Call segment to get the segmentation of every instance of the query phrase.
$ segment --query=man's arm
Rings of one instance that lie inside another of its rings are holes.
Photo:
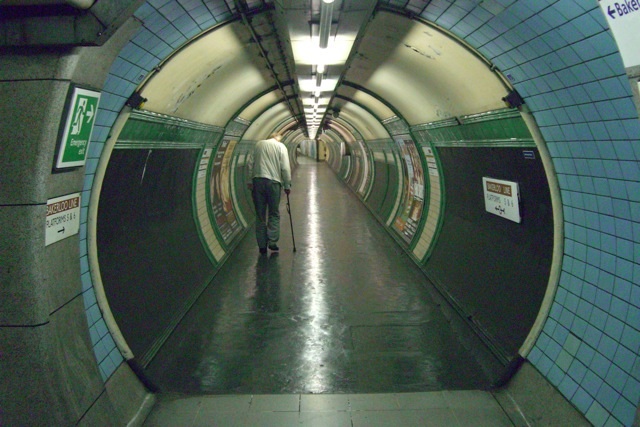
[[[290,194],[291,182],[291,172],[288,154],[288,150],[286,148],[283,143],[281,150],[281,157],[280,161],[281,165],[281,176],[283,183],[284,190],[286,194]]]

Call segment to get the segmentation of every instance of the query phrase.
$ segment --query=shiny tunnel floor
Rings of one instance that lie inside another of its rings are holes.
[[[303,160],[295,172],[290,200],[296,249],[294,253],[285,195],[282,199],[280,253],[259,254],[252,230],[248,233],[145,371],[149,379],[159,388],[158,403],[144,425],[341,426],[512,425],[487,388],[487,378],[429,291],[424,275],[327,165]]]

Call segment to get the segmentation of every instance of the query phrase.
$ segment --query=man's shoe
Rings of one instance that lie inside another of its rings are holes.
[[[279,247],[275,244],[277,243],[269,243],[268,248],[272,251],[279,251]]]
[[[267,252],[267,248],[259,248],[260,255],[261,254],[266,254]]]

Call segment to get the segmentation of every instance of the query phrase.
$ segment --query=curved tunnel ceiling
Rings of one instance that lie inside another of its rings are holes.
[[[341,89],[345,92],[351,90],[350,99],[338,94],[337,96],[347,100],[349,100],[361,106],[366,106],[367,110],[369,111],[380,121],[387,119],[395,115],[394,111],[378,99],[366,92],[362,91],[358,91],[352,88],[345,87]],[[340,102],[336,100],[335,104],[340,106]]]
[[[447,34],[431,26],[391,12],[379,11],[368,24],[362,38],[351,55],[336,91],[332,95],[323,125],[330,127],[335,111],[367,140],[390,137],[380,122],[399,113],[410,125],[503,108],[502,98],[508,93],[503,80],[490,69],[490,65]],[[222,127],[237,116],[252,123],[244,139],[259,139],[292,120],[301,121],[298,109],[304,101],[296,98],[300,93],[297,76],[286,76],[292,67],[291,60],[281,48],[275,57],[273,45],[264,51],[255,41],[255,26],[269,27],[257,39],[279,45],[286,36],[279,35],[269,9],[252,17],[250,22],[238,20],[218,27],[194,40],[171,56],[142,87],[141,93],[147,100],[144,109]]]
[[[270,78],[256,63],[256,55],[243,40],[249,40],[250,36],[241,23],[234,22],[204,35],[173,55],[148,82],[140,93],[146,98],[145,109],[199,122],[221,126],[225,126],[232,117],[250,98],[274,85]]]
[[[344,77],[346,81],[362,86],[383,99],[395,108],[410,125],[435,121],[462,115],[487,111],[505,107],[501,99],[508,91],[502,82],[487,64],[458,42],[435,28],[393,13],[379,12],[368,28],[353,62]],[[354,89],[341,89],[337,93],[349,97]]]
[[[269,135],[273,130],[282,129],[283,125],[287,125],[292,119],[289,111],[283,103],[278,103],[264,112],[255,119],[244,134],[243,138],[249,140],[257,140]]]
[[[342,106],[336,120],[348,122],[352,126],[359,132],[361,137],[365,140],[374,140],[388,137],[387,131],[381,123],[372,115],[370,111],[362,107],[362,105],[367,105],[367,107],[372,104],[361,104],[350,102]],[[334,120],[334,119],[329,120],[329,127]],[[387,118],[392,116],[390,114]]]

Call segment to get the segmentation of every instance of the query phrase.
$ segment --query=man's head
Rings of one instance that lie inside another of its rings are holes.
[[[282,138],[282,135],[278,132],[274,132],[271,137],[279,142],[281,142]]]

